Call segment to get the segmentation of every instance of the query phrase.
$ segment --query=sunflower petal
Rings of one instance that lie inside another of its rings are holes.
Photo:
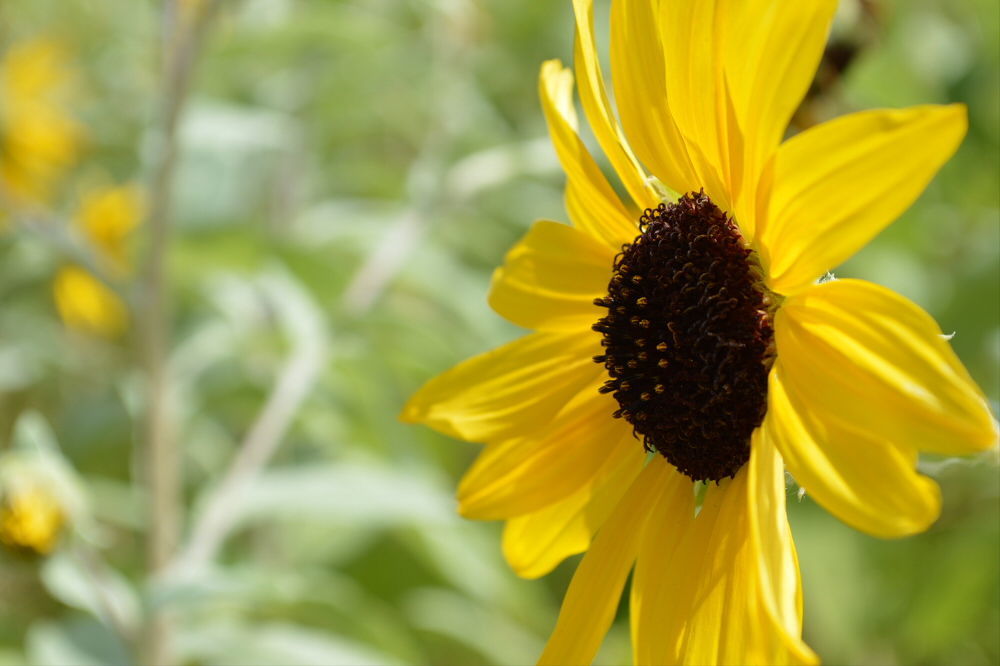
[[[535,223],[524,238],[507,253],[504,266],[494,272],[489,299],[492,308],[511,322],[527,328],[547,330],[586,330],[606,312],[594,305],[593,300],[607,292],[614,256],[611,250],[588,235],[567,225],[549,221],[540,221]]]
[[[565,498],[581,488],[594,484],[603,470],[615,467],[626,455],[640,448],[626,422],[611,417],[618,405],[612,396],[598,393],[596,384],[590,390],[582,392],[553,419],[547,428],[537,434],[510,441],[495,442],[487,446],[463,478],[458,488],[459,510],[464,517],[485,520],[503,519],[536,511]]]
[[[701,186],[688,157],[686,144],[675,123],[669,107],[664,70],[663,53],[656,22],[656,6],[646,0],[616,0],[612,3],[611,24],[611,66],[617,104],[625,132],[636,153],[663,183],[679,194],[698,190]]]
[[[816,657],[800,639],[799,579],[793,544],[784,511],[784,488],[779,459],[772,450],[754,444],[751,462],[733,478],[710,488],[699,514],[684,527],[662,506],[649,520],[635,571],[649,572],[633,584],[640,588],[640,624],[636,629],[636,663],[643,664],[683,663],[688,664],[725,663],[756,664],[816,663]]]
[[[723,22],[722,53],[727,85],[737,122],[744,138],[742,163],[744,172],[731,174],[731,184],[743,194],[733,204],[742,222],[756,207],[757,184],[761,169],[777,148],[793,113],[807,90],[818,67],[837,2],[833,0],[781,3],[770,0],[744,0],[728,3],[721,15]]]
[[[705,0],[701,2],[659,2],[658,24],[663,51],[664,73],[672,118],[680,135],[684,138],[688,154],[697,176],[697,182],[723,210],[731,210],[731,190],[724,177],[728,170],[728,142],[724,143],[720,134],[728,128],[722,70],[719,0]]]
[[[646,457],[641,446],[634,446],[617,468],[596,484],[586,486],[568,497],[538,511],[508,520],[503,533],[503,550],[506,560],[519,576],[531,579],[545,575],[567,557],[585,551],[589,546],[594,534],[598,531],[642,468]]]
[[[844,116],[801,133],[784,143],[775,155],[773,185],[766,227],[760,240],[764,248],[772,288],[780,293],[794,293],[849,258],[910,206],[959,145],[967,129],[966,111],[964,105],[936,106],[930,105],[898,110],[865,111]]]
[[[912,447],[895,445],[842,422],[825,418],[806,407],[804,401],[784,382],[786,370],[780,358],[770,376],[768,413],[763,428],[766,440],[773,442],[781,452],[793,477],[819,504],[851,526],[875,536],[888,538],[904,536],[922,532],[935,521],[940,513],[941,500],[938,485],[915,471],[917,456]]]
[[[802,640],[802,603],[801,584],[796,552],[786,513],[784,467],[781,456],[771,442],[765,440],[762,429],[758,428],[753,435],[751,458],[748,467],[748,485],[747,506],[749,511],[751,559],[757,563],[759,577],[757,587],[763,610],[762,621],[770,620],[782,644],[762,642],[756,645],[752,660],[767,663],[818,663],[818,658]]]
[[[576,23],[576,44],[574,60],[582,106],[593,132],[615,171],[636,204],[641,210],[659,204],[659,197],[647,179],[645,172],[633,154],[611,110],[598,57],[593,28],[593,0],[573,0]]]
[[[638,545],[651,505],[668,479],[671,468],[661,460],[655,459],[643,469],[598,533],[593,543],[576,571],[565,596],[556,626],[539,660],[539,664],[563,665],[591,663],[614,617],[625,581],[635,559]]]
[[[664,602],[664,588],[669,578],[669,571],[678,548],[684,541],[693,526],[695,503],[692,482],[675,471],[669,476],[669,484],[665,484],[658,499],[649,508],[650,518],[639,547],[630,595],[630,608],[633,654],[633,663],[638,664],[667,663],[661,660],[668,654],[676,654],[676,645],[666,645],[662,622],[670,604]]]
[[[591,357],[600,352],[599,339],[594,333],[559,333],[545,332],[528,335],[484,354],[471,358],[430,380],[410,398],[399,417],[407,423],[423,423],[447,435],[461,439],[480,442],[515,438],[544,428],[568,400],[586,387],[593,385],[600,371]]]
[[[633,240],[638,231],[632,217],[605,177],[577,133],[577,121],[572,98],[573,75],[557,60],[550,60],[542,64],[539,83],[541,103],[555,150],[567,177],[567,207],[574,225],[617,251],[623,243]]]
[[[913,449],[951,455],[969,454],[996,446],[997,428],[986,400],[948,344],[934,320],[919,307],[891,290],[860,280],[836,280],[817,285],[789,299],[777,313],[775,324],[777,351],[784,370],[781,380],[806,404],[821,423],[847,424],[850,428],[869,433],[871,439]]]

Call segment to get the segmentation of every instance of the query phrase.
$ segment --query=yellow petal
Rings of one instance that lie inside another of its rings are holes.
[[[773,628],[780,640],[780,644],[762,641],[755,646],[754,660],[764,663],[818,663],[818,658],[802,640],[802,592],[797,556],[786,512],[784,467],[782,458],[771,442],[765,440],[762,429],[758,428],[753,435],[750,461],[748,465],[748,487],[747,502],[749,514],[751,545],[751,557],[757,564],[759,578],[756,585],[764,614],[763,620],[770,620],[774,625],[763,623],[765,627]]]
[[[735,193],[733,205],[743,225],[757,207],[757,183],[762,168],[781,142],[789,120],[809,87],[821,58],[830,24],[837,5],[836,0],[782,3],[771,0],[742,0],[726,3],[721,13],[723,24],[721,40],[727,89],[730,94],[735,117],[745,139],[742,147],[730,146],[730,152],[739,147],[744,153],[741,159],[730,158],[730,181]],[[735,166],[742,162],[742,173],[737,172]]]
[[[504,266],[494,272],[488,303],[495,311],[513,323],[529,328],[548,330],[586,330],[607,312],[592,304],[595,298],[607,293],[615,254],[605,245],[596,241],[590,236],[567,225],[548,221],[535,222],[525,237],[507,253]]]
[[[593,0],[574,0],[574,11],[576,19],[576,42],[574,61],[582,106],[594,134],[617,174],[639,209],[653,207],[659,203],[659,197],[647,179],[645,172],[633,154],[611,110],[597,52],[593,27]]]
[[[783,144],[775,155],[773,187],[766,226],[760,239],[773,290],[793,294],[850,257],[907,209],[956,150],[967,129],[966,111],[963,105],[913,107],[908,109],[865,111],[844,116],[801,133]]]
[[[750,463],[732,479],[710,487],[699,514],[685,526],[661,504],[648,523],[635,571],[647,572],[642,579],[636,578],[640,624],[636,631],[636,662],[640,664],[767,664],[816,663],[815,655],[802,643],[796,558],[784,511],[784,486],[776,453],[755,443]]]
[[[905,536],[923,531],[936,520],[940,512],[941,500],[937,484],[915,471],[917,456],[913,447],[895,445],[843,421],[827,418],[825,414],[812,409],[783,379],[786,374],[795,374],[779,359],[770,376],[767,416],[763,427],[764,437],[781,451],[789,470],[796,480],[819,504],[851,526],[875,536],[886,538]]]
[[[612,395],[598,393],[598,382],[584,390],[559,412],[547,427],[539,432],[516,440],[492,443],[486,447],[463,478],[458,488],[459,510],[464,517],[485,520],[503,519],[536,511],[564,498],[583,487],[594,484],[602,470],[613,468],[629,454],[642,449],[627,423],[611,416],[618,406]]]
[[[585,551],[589,546],[594,534],[598,531],[643,467],[647,455],[636,442],[619,465],[597,483],[582,488],[566,498],[538,511],[508,520],[503,533],[503,550],[506,560],[519,576],[531,579],[545,575],[567,557]]]
[[[635,559],[639,541],[651,506],[668,481],[672,468],[659,458],[655,458],[643,469],[598,533],[575,573],[564,599],[556,626],[539,660],[539,664],[563,665],[591,663],[614,617],[625,581]]]
[[[625,132],[636,153],[661,181],[678,194],[699,190],[702,186],[688,156],[686,144],[675,123],[669,107],[664,70],[663,54],[656,22],[656,7],[647,0],[617,0],[612,4],[611,25],[611,64],[616,100]]]
[[[996,446],[997,425],[989,411],[986,400],[948,344],[934,320],[916,305],[886,288],[858,280],[836,280],[817,285],[787,300],[778,312],[775,321],[777,352],[784,371],[781,379],[823,423],[841,423],[897,446],[951,455],[969,454]]]
[[[125,304],[109,287],[80,267],[68,266],[59,270],[55,277],[53,288],[55,302],[58,312],[65,323],[72,328],[89,333],[109,338],[119,336],[127,327],[128,315]]]
[[[539,84],[542,107],[556,153],[567,176],[567,205],[573,224],[581,230],[602,241],[617,252],[622,244],[633,240],[638,233],[637,222],[612,188],[577,133],[577,122],[572,95],[573,78],[571,72],[563,67],[558,60],[550,60],[542,64]]]
[[[463,362],[429,381],[409,399],[400,417],[404,422],[423,423],[445,434],[461,439],[480,442],[514,438],[535,432],[545,427],[570,398],[586,387],[593,386],[602,369],[591,358],[601,350],[597,334],[588,331],[581,333],[535,333]]]
[[[663,630],[664,614],[670,611],[670,603],[663,596],[677,549],[685,541],[694,523],[695,497],[691,480],[673,470],[657,499],[649,508],[650,518],[639,547],[630,596],[630,619],[634,664],[665,663],[666,654],[676,654],[678,636],[666,636]]]
[[[729,127],[725,86],[722,71],[719,1],[706,0],[701,2],[659,2],[658,24],[663,51],[664,73],[672,118],[687,147],[687,154],[696,173],[698,186],[703,188],[720,208],[731,212],[732,192],[727,178],[729,154],[730,132],[738,135],[738,127]]]

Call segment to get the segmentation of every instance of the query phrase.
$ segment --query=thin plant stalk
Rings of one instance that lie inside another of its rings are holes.
[[[148,488],[148,528],[146,554],[149,579],[154,581],[167,566],[177,543],[183,508],[181,490],[181,455],[175,436],[172,414],[168,359],[171,316],[166,259],[168,255],[172,232],[171,201],[178,151],[177,129],[187,100],[194,63],[210,16],[214,13],[215,3],[209,1],[191,21],[184,20],[179,0],[165,0],[163,16],[164,82],[159,121],[157,158],[151,169],[150,206],[146,222],[147,246],[140,285],[140,299],[138,303],[138,349],[147,384],[142,427],[144,480]],[[174,662],[170,647],[170,620],[156,604],[150,604],[142,637],[142,663],[164,665]]]

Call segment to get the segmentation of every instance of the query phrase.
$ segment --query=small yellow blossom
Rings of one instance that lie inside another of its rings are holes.
[[[55,495],[38,484],[9,490],[0,508],[0,542],[10,547],[31,549],[40,554],[48,554],[56,544],[61,534],[66,521],[65,513]]]
[[[70,328],[108,338],[114,338],[123,333],[127,326],[128,318],[126,307],[119,297],[106,285],[82,268],[75,265],[69,265],[60,269],[55,278],[53,289],[56,306],[61,318]]]
[[[64,49],[57,41],[39,38],[16,44],[8,49],[0,61],[0,192],[18,202],[41,203],[49,197],[53,186],[78,157],[84,136],[83,128],[67,113],[65,94],[72,77]]]
[[[142,204],[141,195],[135,186],[116,186],[97,190],[85,195],[76,218],[77,227],[90,243],[102,261],[108,263],[108,268],[118,273],[126,273],[129,267],[127,258],[128,242],[131,233],[137,225],[142,215]]]

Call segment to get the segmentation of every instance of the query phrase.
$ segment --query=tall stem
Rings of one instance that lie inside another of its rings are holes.
[[[177,131],[188,93],[193,64],[212,3],[192,22],[183,20],[177,0],[164,0],[163,85],[157,157],[151,172],[149,215],[147,219],[147,251],[141,276],[138,331],[139,351],[146,381],[142,460],[148,492],[147,568],[151,580],[156,578],[167,566],[177,542],[182,510],[180,453],[173,431],[170,378],[168,364],[171,311],[168,290],[167,258],[171,239],[171,201],[178,150]],[[172,663],[169,619],[159,607],[151,606],[143,635],[141,662],[153,666],[163,666]]]

